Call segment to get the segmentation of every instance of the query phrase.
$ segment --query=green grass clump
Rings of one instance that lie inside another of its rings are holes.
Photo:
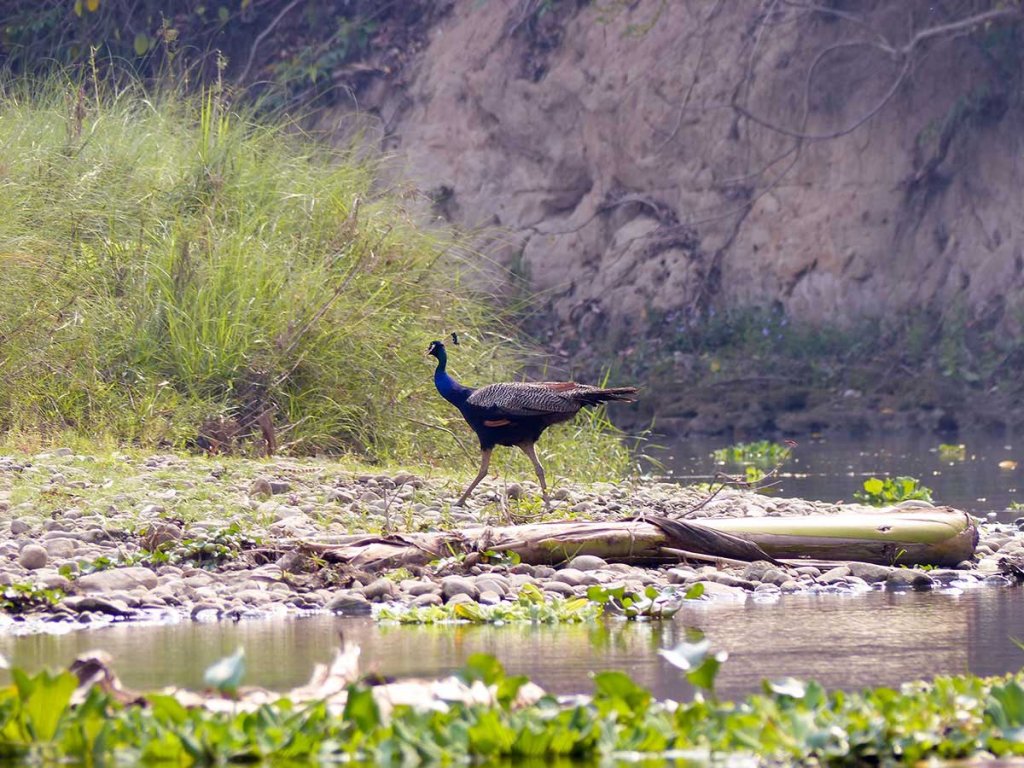
[[[95,83],[80,87],[52,80],[29,85],[0,81],[0,263],[5,287],[0,302],[0,430],[40,444],[79,440],[179,449],[191,444],[203,419],[272,404],[282,443],[291,453],[354,452],[373,461],[465,462],[454,433],[475,452],[471,432],[433,389],[427,343],[457,329],[468,339],[452,366],[471,384],[512,376],[518,351],[505,342],[497,302],[471,287],[472,257],[448,233],[417,226],[409,194],[379,188],[379,162],[361,149],[334,150],[305,138],[285,123],[261,123],[212,92],[196,97]],[[563,434],[562,443],[587,442],[566,464],[608,476],[624,470],[629,458],[598,416]]]

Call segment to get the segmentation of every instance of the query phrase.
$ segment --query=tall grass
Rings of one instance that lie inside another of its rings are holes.
[[[475,453],[473,437],[454,410],[433,392],[427,343],[453,329],[476,342],[461,346],[452,364],[470,384],[510,376],[516,367],[515,347],[497,340],[506,337],[497,302],[470,287],[474,261],[447,232],[418,227],[404,195],[378,189],[378,160],[314,143],[282,123],[259,123],[243,110],[231,109],[212,92],[192,99],[170,91],[146,93],[137,86],[80,88],[53,81],[0,86],[0,429],[48,440],[73,436],[147,446],[186,447],[203,419],[236,411],[247,398],[276,404],[275,420],[288,451],[303,453],[350,451],[372,460],[469,464],[458,441]],[[552,442],[557,472],[561,457],[577,476],[608,476],[621,472],[628,458],[603,420],[591,418]]]

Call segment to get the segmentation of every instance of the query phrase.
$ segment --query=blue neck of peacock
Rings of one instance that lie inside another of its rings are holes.
[[[440,395],[456,406],[462,405],[470,395],[470,390],[460,384],[446,372],[447,354],[442,349],[438,355],[438,364],[434,374],[434,383]]]

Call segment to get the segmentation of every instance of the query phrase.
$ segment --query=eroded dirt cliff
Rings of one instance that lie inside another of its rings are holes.
[[[398,154],[408,175],[434,200],[434,212],[461,226],[487,230],[481,247],[508,271],[494,270],[495,286],[511,289],[520,280],[544,297],[547,338],[553,347],[578,350],[593,338],[626,349],[638,338],[667,339],[705,313],[746,306],[773,307],[793,321],[846,327],[866,318],[955,313],[965,325],[1018,332],[1024,300],[1024,177],[1019,10],[1013,3],[898,0],[810,3],[769,0],[756,3],[703,0],[584,2],[569,0],[455,0],[426,33],[426,44],[397,81],[379,78],[362,89],[360,107],[381,116],[384,147]]]

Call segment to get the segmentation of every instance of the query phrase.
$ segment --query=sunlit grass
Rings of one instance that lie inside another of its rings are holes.
[[[120,447],[183,450],[193,444],[202,419],[231,413],[244,406],[271,407],[285,453],[347,455],[384,465],[407,463],[473,472],[477,458],[476,440],[459,415],[433,391],[427,343],[453,329],[476,341],[461,348],[456,366],[468,384],[515,378],[519,349],[509,339],[498,301],[475,290],[474,270],[480,261],[446,231],[424,229],[413,216],[414,201],[400,191],[379,188],[379,164],[364,151],[331,149],[307,139],[286,123],[262,123],[211,93],[199,97],[90,83],[83,87],[52,80],[28,85],[0,81],[0,268],[5,280],[0,299],[0,428],[4,447],[29,452],[60,444],[84,452]],[[629,469],[629,456],[600,411],[546,435],[541,446],[552,472],[583,480],[618,477]],[[514,458],[514,472],[533,475],[528,463]]]

